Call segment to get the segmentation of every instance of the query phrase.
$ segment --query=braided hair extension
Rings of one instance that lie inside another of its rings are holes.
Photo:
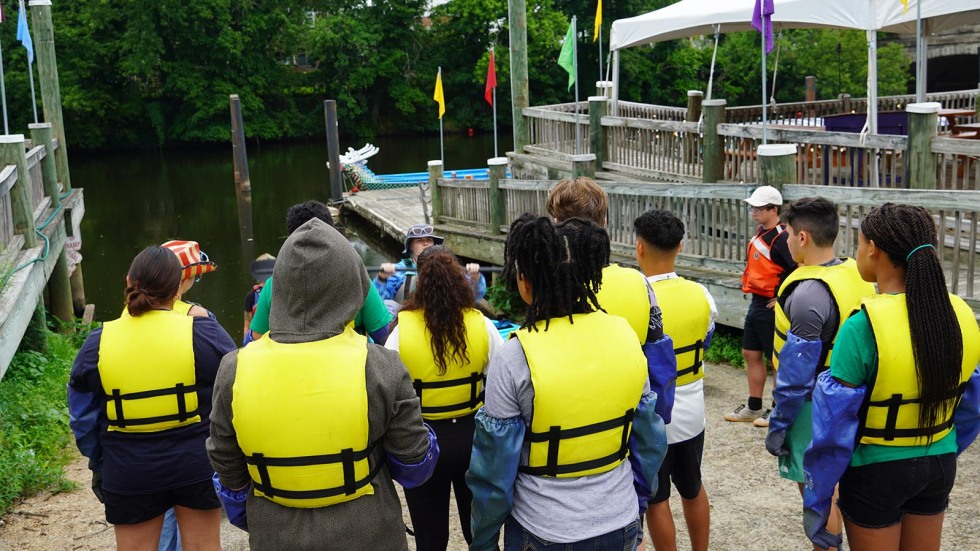
[[[927,210],[916,206],[887,203],[872,210],[861,223],[861,232],[879,248],[886,252],[890,261],[894,266],[905,269],[906,297],[913,353],[920,390],[921,405],[919,415],[920,426],[929,427],[934,426],[949,413],[944,407],[949,397],[953,396],[959,384],[963,351],[962,335],[958,321],[949,298],[943,269],[935,250],[937,235],[935,223]],[[920,249],[909,255],[912,251],[922,245],[932,245]]]
[[[464,320],[464,311],[473,305],[473,293],[457,257],[446,246],[434,245],[422,251],[418,259],[418,287],[405,303],[403,311],[422,310],[425,325],[431,335],[431,347],[439,375],[445,375],[449,363],[454,359],[461,364],[469,361]]]
[[[522,328],[537,330],[536,323],[544,319],[546,331],[551,317],[568,316],[573,323],[573,314],[590,312],[600,309],[595,295],[601,283],[602,269],[609,261],[609,241],[607,233],[589,220],[572,219],[555,226],[547,217],[536,217],[528,213],[513,221],[505,247],[504,276],[510,289],[516,291],[518,274],[529,281],[533,294]]]

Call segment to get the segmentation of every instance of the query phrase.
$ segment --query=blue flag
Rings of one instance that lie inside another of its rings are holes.
[[[28,28],[26,11],[22,0],[19,4],[18,23],[16,37],[22,44],[27,51],[28,64],[33,64],[34,57],[33,43]]]
[[[774,12],[774,4],[773,0],[756,0],[752,17],[752,26],[763,35],[767,55],[773,50],[774,45],[772,23],[771,18]]]

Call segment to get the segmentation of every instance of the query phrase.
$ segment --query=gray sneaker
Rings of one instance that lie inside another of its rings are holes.
[[[725,420],[732,422],[754,422],[755,420],[763,415],[764,410],[762,409],[753,410],[748,408],[744,403],[736,408],[733,412],[725,415]]]
[[[757,427],[764,428],[769,428],[769,417],[772,411],[770,408],[766,408],[761,416],[753,420],[753,425]]]

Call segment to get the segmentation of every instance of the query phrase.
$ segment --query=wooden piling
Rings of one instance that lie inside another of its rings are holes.
[[[795,145],[789,144],[770,144],[758,146],[758,155],[760,162],[760,184],[772,186],[781,191],[784,184],[797,184],[796,157],[797,150]]]
[[[58,176],[65,192],[72,190],[67,151],[67,142],[65,137],[61,98],[51,13],[51,0],[30,0],[28,4],[30,8],[33,31],[33,43],[36,56],[43,107],[43,115],[46,122],[52,123],[58,142],[55,158]]]
[[[74,318],[71,289],[70,276],[66,251],[62,249],[52,271],[47,287],[51,312],[54,316],[63,322],[60,327],[63,332],[73,332],[75,326],[71,323]],[[34,144],[45,146],[45,155],[41,162],[41,169],[45,192],[50,197],[52,209],[57,209],[61,207],[61,201],[57,178],[57,171],[53,146],[54,131],[52,123],[28,124]],[[63,213],[58,213],[67,225],[70,221]]]
[[[510,53],[510,72],[512,103],[512,113],[514,140],[514,150],[519,153],[523,153],[525,146],[530,144],[528,124],[523,114],[523,109],[529,107],[528,70],[528,61],[526,0],[508,0],[508,13]]]
[[[936,155],[931,151],[932,140],[937,134],[937,124],[938,114],[941,104],[937,102],[911,103],[906,106],[906,110],[909,115],[909,126],[906,176],[909,189],[936,189],[937,182],[936,175]]]
[[[703,102],[704,115],[703,140],[703,162],[702,183],[717,183],[724,180],[725,150],[724,138],[717,133],[717,125],[725,122],[727,101],[723,99],[709,100]]]
[[[816,76],[805,76],[805,100],[808,104],[816,101]],[[815,109],[811,106],[809,106],[807,116],[813,118],[816,114]]]
[[[688,90],[687,110],[685,117],[685,122],[697,122],[701,119],[703,98],[704,93],[697,90]],[[688,164],[697,162],[700,144],[689,134],[684,133],[683,138],[684,144],[684,162]]]
[[[443,211],[443,206],[441,192],[439,185],[439,180],[443,178],[444,174],[443,162],[440,160],[433,160],[428,162],[428,180],[431,199],[432,221],[433,224],[439,224]]]
[[[839,100],[841,104],[840,111],[842,113],[852,113],[851,98],[850,94],[843,93],[839,95]]]
[[[573,174],[572,177],[577,178],[583,176],[595,179],[596,167],[596,154],[591,154],[572,155]]]
[[[606,115],[608,100],[606,96],[593,96],[589,98],[589,127],[590,147],[596,158],[596,165],[600,170],[607,157],[607,132],[601,123],[602,117]]]
[[[329,166],[329,178],[330,186],[329,193],[332,203],[338,203],[342,201],[343,197],[340,155],[340,151],[338,122],[336,104],[336,100],[325,100],[324,104],[326,131],[326,136]]]
[[[18,176],[16,182],[10,191],[11,207],[15,233],[23,234],[25,240],[24,248],[36,247],[37,239],[35,232],[35,224],[31,181],[27,161],[24,135],[0,135],[0,166],[15,164]]]
[[[251,191],[250,184],[250,175],[248,165],[240,98],[236,93],[230,96],[230,104],[232,135],[234,174],[234,182],[236,186],[236,191]]]
[[[503,233],[501,227],[504,223],[506,215],[504,199],[499,187],[500,182],[506,178],[507,158],[501,157],[489,159],[487,162],[489,170],[489,200],[490,216],[491,234],[498,235]]]

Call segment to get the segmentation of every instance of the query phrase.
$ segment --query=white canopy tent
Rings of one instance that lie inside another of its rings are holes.
[[[844,28],[864,30],[867,34],[869,71],[868,94],[868,105],[877,105],[877,31],[911,33],[916,32],[917,10],[916,3],[921,2],[923,37],[940,31],[980,22],[980,0],[909,0],[907,12],[899,0],[774,0],[773,29],[804,28]],[[715,32],[717,26],[724,32],[754,30],[751,23],[756,0],[682,0],[665,8],[634,17],[615,21],[611,29],[610,48],[614,54],[613,101],[618,101],[619,79],[619,49]],[[868,109],[870,133],[877,133],[877,110]],[[918,60],[919,78],[924,82],[925,54]]]

